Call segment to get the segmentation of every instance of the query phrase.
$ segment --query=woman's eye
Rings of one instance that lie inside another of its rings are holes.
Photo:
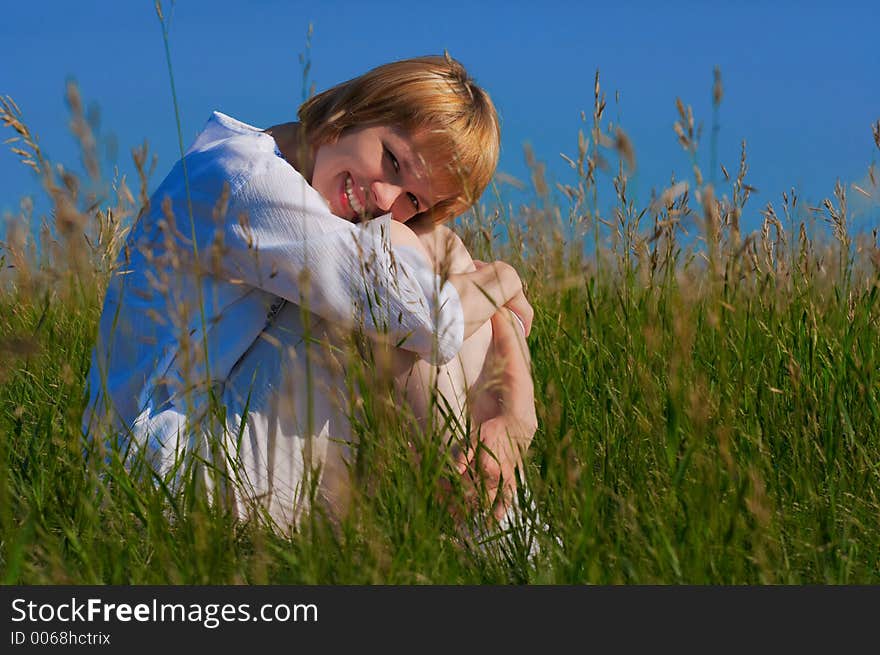
[[[416,211],[418,212],[420,208],[420,204],[417,197],[413,194],[408,192],[408,196]]]
[[[394,169],[395,173],[399,173],[400,169],[400,166],[398,161],[394,154],[386,146],[385,151]]]

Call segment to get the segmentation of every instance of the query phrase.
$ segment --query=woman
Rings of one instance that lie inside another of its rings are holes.
[[[345,363],[313,355],[312,343],[338,344],[338,329],[359,325],[372,340],[384,340],[393,346],[392,366],[407,401],[424,417],[428,407],[428,381],[435,365],[442,394],[481,426],[480,439],[499,453],[493,458],[464,447],[456,461],[460,473],[483,472],[499,517],[509,503],[515,468],[534,431],[534,407],[524,339],[533,317],[517,273],[502,261],[475,267],[463,246],[438,224],[468,209],[484,190],[497,164],[499,124],[490,99],[450,57],[425,57],[387,64],[312,98],[299,109],[299,121],[261,130],[215,112],[186,155],[163,181],[129,238],[106,297],[90,374],[91,409],[83,420],[90,433],[107,430],[137,444],[160,474],[176,476],[190,453],[233,481],[228,490],[242,513],[251,512],[254,501],[280,524],[294,525],[307,505],[307,488],[317,484],[319,497],[336,513],[344,512],[347,492],[346,462],[352,439],[344,381]],[[472,410],[461,406],[486,366],[487,354],[503,359],[504,384],[483,394]],[[522,335],[510,323],[511,311],[520,317]]]

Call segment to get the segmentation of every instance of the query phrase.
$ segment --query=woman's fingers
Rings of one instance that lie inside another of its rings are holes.
[[[452,445],[450,453],[455,471],[459,476],[461,495],[465,507],[476,509],[481,506],[491,508],[494,518],[500,522],[508,511],[515,496],[517,480],[517,471],[521,466],[521,459],[515,426],[502,416],[485,421],[480,427],[479,433],[469,445],[459,441]],[[460,518],[459,509],[451,508],[456,517]],[[448,498],[449,489],[444,489]]]
[[[505,516],[512,505],[516,489],[515,481],[506,479],[501,487],[501,491],[495,495],[493,506],[493,514],[496,521],[500,522]]]
[[[483,451],[471,462],[471,466],[462,472],[460,480],[462,497],[465,505],[473,511],[478,510],[481,506],[493,508],[493,514],[498,515],[498,504],[499,500],[503,503],[504,494],[499,494],[502,478],[501,468],[492,456]]]
[[[496,521],[501,521],[510,507],[514,497],[516,489],[515,466],[502,466],[500,462],[492,458],[492,464],[485,466],[481,471],[486,502],[488,506],[492,508],[493,515]]]
[[[477,455],[461,480],[465,484],[466,498],[475,503],[481,500],[487,506],[491,508],[496,520],[501,520],[509,508],[515,494],[516,486],[516,472],[521,463],[516,443],[512,439],[507,421],[499,417],[484,422],[480,427],[479,442],[476,447]]]
[[[451,445],[451,455],[453,462],[453,466],[457,474],[460,476],[464,475],[472,463],[476,450],[473,444],[466,444],[458,442]]]

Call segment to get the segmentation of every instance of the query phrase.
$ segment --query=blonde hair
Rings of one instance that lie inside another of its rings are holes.
[[[381,65],[354,79],[344,82],[309,99],[297,111],[308,140],[315,147],[335,141],[348,129],[378,125],[398,126],[414,139],[429,168],[429,176],[438,195],[447,196],[428,211],[435,222],[443,222],[463,213],[475,203],[487,186],[497,167],[500,143],[500,129],[496,110],[488,94],[473,81],[460,63],[447,55],[412,58]]]

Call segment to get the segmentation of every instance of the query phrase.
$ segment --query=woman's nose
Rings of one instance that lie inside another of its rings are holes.
[[[375,181],[372,185],[371,189],[377,208],[384,212],[389,212],[402,192],[402,188],[393,184],[381,181]]]

